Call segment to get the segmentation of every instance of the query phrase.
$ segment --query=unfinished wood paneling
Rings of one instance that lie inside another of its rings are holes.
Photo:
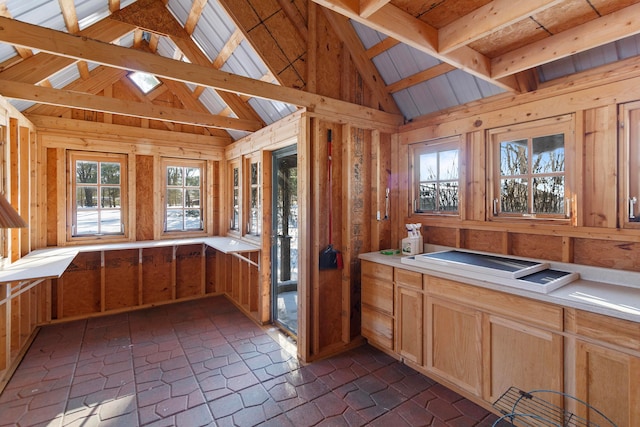
[[[563,242],[562,237],[513,233],[510,236],[510,254],[518,256],[550,260],[562,262],[562,248]]]
[[[129,308],[133,308],[139,304],[138,300],[139,254],[138,248],[129,250],[109,251],[104,252],[104,265],[105,273],[104,294],[105,296],[104,309],[109,310]]]
[[[503,253],[507,253],[504,247],[503,237],[502,233],[494,231],[469,229],[464,231],[462,238],[464,243],[464,248],[479,251]]]
[[[154,160],[153,156],[136,155],[136,223],[136,240],[152,240],[154,237],[154,202],[154,181],[152,178],[154,175]]]
[[[58,188],[56,179],[52,179],[47,182],[46,191],[46,226],[46,242],[48,246],[55,246],[58,242],[57,230],[58,216],[58,208],[57,204],[58,200],[58,193],[63,190]],[[52,148],[48,148],[46,151],[46,177],[57,177],[58,173],[57,169],[58,165],[58,149]]]
[[[424,242],[436,245],[440,245],[454,247],[458,247],[457,230],[453,228],[436,227],[428,226],[428,224],[425,228],[423,223],[423,236]],[[397,248],[400,242],[397,242]]]
[[[142,303],[146,304],[163,301],[168,301],[172,299],[172,288],[174,283],[172,275],[173,255],[173,247],[162,247],[160,248],[147,248],[143,249],[142,278],[143,276],[143,294]]]
[[[205,289],[207,294],[212,294],[221,292],[218,274],[218,251],[212,248],[207,247],[205,253],[206,261],[205,274],[205,278],[206,282]]]
[[[181,245],[177,247],[176,258],[176,298],[182,298],[193,297],[205,294],[203,288],[205,278],[204,277],[205,272],[204,268],[204,257],[202,245]]]
[[[584,176],[578,180],[582,186],[582,196],[583,222],[585,226],[611,228],[615,228],[617,223],[617,194],[616,190],[618,178],[617,169],[617,110],[615,104],[595,109],[591,109],[584,112],[584,137],[583,150]]]
[[[574,239],[574,262],[578,264],[583,264],[601,267],[635,271],[640,271],[640,257],[637,256],[640,250],[640,243],[636,242],[626,242],[602,240],[594,240],[582,238]]]
[[[69,267],[58,282],[61,287],[61,312],[58,313],[60,318],[65,318],[98,313],[101,311],[101,256],[100,252],[81,252],[75,258]]]

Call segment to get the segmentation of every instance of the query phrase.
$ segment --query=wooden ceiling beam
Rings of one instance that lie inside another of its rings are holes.
[[[376,12],[391,1],[389,0],[360,0],[359,9],[359,14],[364,18],[369,18],[372,14]]]
[[[529,0],[525,1],[501,0],[494,0],[438,30],[439,42],[439,50],[441,54],[446,54],[471,43],[494,32],[498,31],[529,16],[537,13],[561,3],[564,0]]]
[[[76,59],[43,52],[38,53],[9,68],[0,71],[0,80],[10,80],[34,84],[38,84],[63,69],[78,61]],[[78,35],[87,38],[99,40],[110,43],[121,38],[131,32],[136,28],[126,23],[111,20],[107,18],[100,21],[80,32]]]
[[[314,2],[365,25],[444,62],[448,63],[479,78],[510,91],[518,91],[519,86],[515,78],[508,76],[503,79],[496,79],[491,74],[491,62],[489,58],[466,46],[461,47],[445,55],[439,53],[438,33],[437,29],[395,6],[390,3],[383,6],[367,18],[360,16],[358,6],[344,0],[311,0]]]
[[[259,130],[262,126],[258,122],[213,115],[169,107],[164,107],[139,102],[125,101],[118,99],[65,90],[48,88],[10,81],[0,80],[0,92],[4,97],[45,104],[69,107],[101,112],[169,122],[252,132]]]
[[[393,97],[389,94],[384,81],[378,70],[367,56],[364,48],[358,36],[346,17],[326,9],[324,9],[325,15],[330,24],[351,55],[357,70],[367,85],[371,90],[374,98],[382,108],[385,111],[397,114],[402,114]]]
[[[225,91],[278,101],[307,108],[312,111],[331,111],[340,113],[347,117],[364,118],[391,126],[397,126],[403,122],[402,116],[387,113],[367,107],[318,95],[287,87],[283,87],[228,73],[208,67],[179,61],[140,51],[72,35],[6,18],[0,16],[0,41],[14,45],[32,48],[78,60],[85,60],[117,68],[146,72],[161,77],[206,86]]]
[[[493,78],[504,78],[525,70],[566,57],[640,33],[640,2],[583,24],[512,51],[493,59],[491,65]]]
[[[185,24],[184,28],[187,34],[192,35],[202,14],[207,3],[207,0],[194,0],[190,11]]]
[[[455,67],[447,63],[442,63],[424,70],[390,85],[387,86],[387,90],[391,93],[395,93],[402,90],[434,78],[456,69]]]

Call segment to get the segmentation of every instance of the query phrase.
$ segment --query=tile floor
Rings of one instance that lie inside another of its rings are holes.
[[[223,297],[214,297],[133,312],[47,326],[42,328],[18,369],[0,397],[0,425],[25,426],[171,426],[230,425],[317,426],[490,426],[496,417],[485,410],[368,345],[304,366],[273,339],[266,329],[258,327]]]

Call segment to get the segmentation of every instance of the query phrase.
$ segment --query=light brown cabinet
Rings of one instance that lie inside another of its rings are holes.
[[[482,390],[482,313],[475,309],[435,297],[428,296],[426,314],[426,369],[453,384],[477,396],[481,396]]]
[[[394,300],[393,267],[383,265],[363,260],[361,265],[362,277],[361,299],[362,305],[361,334],[372,344],[386,351],[394,351]]]
[[[567,330],[574,334],[569,338],[576,349],[573,356],[575,373],[569,386],[573,387],[575,395],[601,411],[619,427],[630,427],[640,425],[640,324],[623,320],[577,310],[569,310],[567,314]],[[587,412],[582,406],[575,409],[579,415],[601,425],[599,415],[593,411]]]
[[[418,365],[422,365],[423,355],[423,285],[422,287],[423,275],[419,273],[395,268],[394,275],[396,288],[395,297],[397,310],[395,327],[396,335],[396,352],[406,360]]]
[[[428,275],[362,260],[362,334],[375,345],[382,346],[411,366],[465,395],[483,403],[488,407],[511,386],[524,390],[552,390],[568,393],[602,411],[620,427],[640,426],[640,323],[618,319]],[[580,416],[598,422],[597,415],[571,399],[563,400],[560,395],[545,395],[551,402]]]

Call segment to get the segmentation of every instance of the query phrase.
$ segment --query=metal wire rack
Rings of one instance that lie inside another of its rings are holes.
[[[583,401],[565,393],[551,390],[534,390],[526,392],[515,387],[511,387],[501,395],[492,405],[503,414],[503,415],[494,422],[493,427],[512,426],[533,427],[617,427],[615,423],[598,410]],[[564,400],[568,398],[584,405],[597,421],[589,420],[580,417],[548,401],[554,395],[561,395]]]

